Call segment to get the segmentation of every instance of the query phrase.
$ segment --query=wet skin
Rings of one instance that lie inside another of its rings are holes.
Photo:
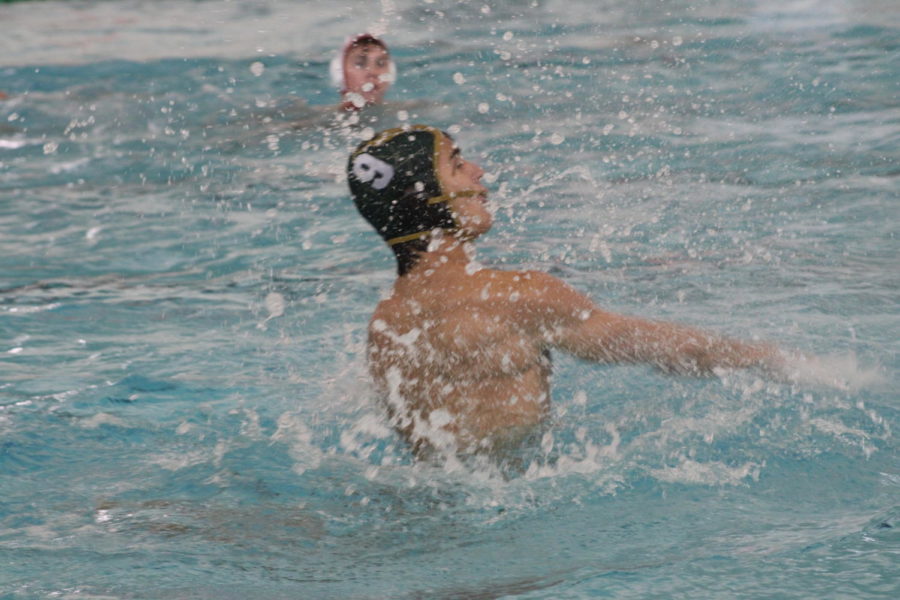
[[[434,232],[428,250],[407,274],[397,279],[389,297],[379,303],[370,322],[368,353],[370,370],[394,424],[416,451],[443,444],[465,452],[489,449],[508,432],[538,426],[549,414],[551,368],[546,352],[553,347],[587,360],[605,363],[649,363],[668,372],[696,375],[710,374],[715,368],[776,367],[780,359],[777,350],[768,344],[745,343],[716,336],[688,327],[609,313],[559,279],[539,271],[504,271],[479,267],[473,260],[473,241],[492,227],[492,216],[487,204],[487,190],[481,183],[482,169],[462,157],[449,138],[442,138],[437,168],[444,194],[476,191],[448,202],[461,228],[455,232]]]
[[[366,105],[379,104],[390,86],[389,78],[390,70],[390,55],[384,48],[377,44],[366,44],[351,47],[344,57],[344,63],[345,93],[351,93],[358,94]]]

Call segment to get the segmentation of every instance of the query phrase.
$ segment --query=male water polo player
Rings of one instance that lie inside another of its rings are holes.
[[[358,147],[349,158],[348,175],[352,197],[361,214],[385,240],[397,258],[399,275],[388,298],[378,304],[368,328],[368,366],[394,426],[419,454],[428,449],[467,453],[490,449],[538,426],[549,414],[551,366],[547,350],[559,349],[584,359],[604,363],[648,363],[670,373],[704,376],[719,368],[759,368],[773,373],[782,370],[782,355],[771,345],[736,341],[680,325],[609,313],[557,278],[539,271],[507,271],[484,268],[474,261],[473,241],[490,229],[493,217],[487,206],[487,189],[481,184],[482,169],[464,158],[450,136],[430,126],[386,130]]]
[[[380,39],[368,34],[362,34],[350,38],[330,62],[330,75],[333,85],[340,90],[342,101],[341,107],[346,110],[357,110],[369,105],[380,104],[390,86],[396,80],[396,68],[385,43]]]

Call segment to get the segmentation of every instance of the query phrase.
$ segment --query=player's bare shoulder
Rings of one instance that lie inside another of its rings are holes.
[[[541,328],[584,318],[584,313],[592,308],[592,301],[558,278],[540,271],[520,270],[518,271],[493,271],[489,276],[489,280],[484,286],[487,298],[496,306],[502,306],[509,317],[513,318],[523,327],[537,326]]]

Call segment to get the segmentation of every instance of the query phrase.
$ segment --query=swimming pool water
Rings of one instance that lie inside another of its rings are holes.
[[[305,2],[127,1],[0,4],[0,20],[8,24],[0,46],[0,241],[0,598],[894,598],[900,590],[900,465],[898,461],[898,191],[900,128],[900,15],[893,1],[767,1]],[[684,322],[826,356],[826,373],[803,372],[797,384],[767,382],[745,373],[704,380],[664,377],[647,368],[595,366],[555,354],[553,414],[548,433],[517,470],[415,464],[374,405],[364,366],[365,327],[372,309],[394,279],[393,257],[353,209],[342,176],[348,149],[372,130],[416,121],[451,130],[469,158],[484,165],[498,221],[479,246],[484,263],[549,270],[615,311]],[[386,106],[366,111],[357,124],[335,120],[326,64],[346,35],[366,29],[384,33],[400,70]]]

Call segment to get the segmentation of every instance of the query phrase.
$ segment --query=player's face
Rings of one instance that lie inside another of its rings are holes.
[[[377,104],[381,102],[385,93],[390,86],[390,56],[384,48],[376,44],[366,44],[352,47],[347,53],[344,60],[344,72],[346,91],[358,94],[365,100],[366,104]]]
[[[480,182],[484,173],[483,169],[474,163],[463,159],[459,148],[446,136],[441,137],[438,161],[438,173],[443,195],[458,195],[448,201],[448,205],[460,224],[462,232],[474,238],[488,231],[493,223],[493,216],[487,205],[487,188]]]

